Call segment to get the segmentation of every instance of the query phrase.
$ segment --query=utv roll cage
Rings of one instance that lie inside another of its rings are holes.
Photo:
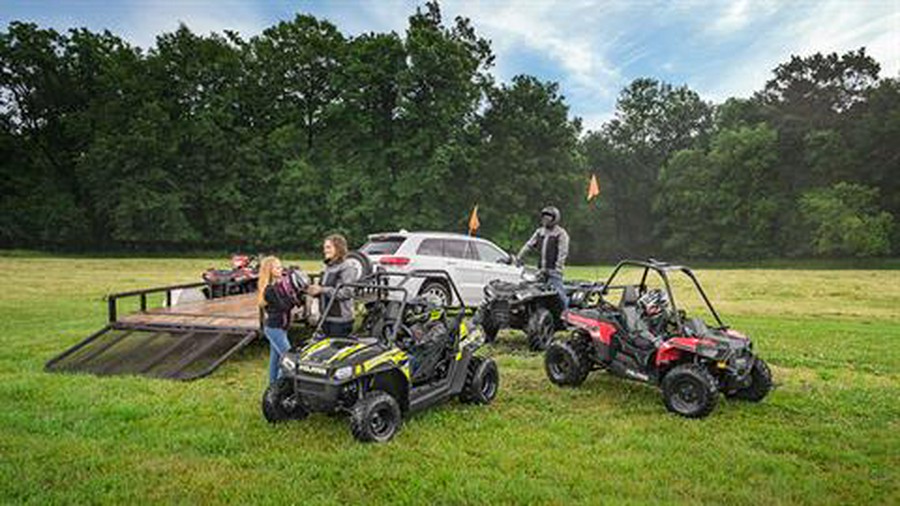
[[[603,287],[601,294],[606,295],[610,289],[623,289],[628,286],[634,285],[613,285],[613,280],[623,267],[634,267],[643,268],[639,290],[642,295],[647,289],[646,281],[650,270],[655,271],[663,280],[672,309],[679,329],[683,329],[682,313],[678,311],[675,298],[670,283],[668,273],[673,272],[679,272],[687,276],[691,281],[718,324],[719,328],[727,328],[712,304],[692,270],[685,266],[658,261],[652,258],[645,261],[627,259],[619,262],[613,270]]]
[[[353,298],[368,297],[374,297],[378,300],[387,300],[390,293],[396,293],[401,294],[399,309],[397,313],[401,318],[405,311],[410,291],[403,285],[413,278],[428,278],[440,277],[445,278],[455,297],[460,302],[459,306],[448,306],[444,309],[457,310],[463,316],[466,312],[467,308],[455,284],[447,271],[435,269],[418,269],[406,272],[377,271],[356,281],[348,283],[340,283],[335,289],[335,293],[345,287],[354,289]],[[330,311],[337,298],[333,296],[329,300],[315,329],[313,335],[321,334],[325,317]],[[402,325],[392,325],[387,339],[387,343],[394,343],[398,331]],[[391,278],[401,278],[398,282],[391,284]]]

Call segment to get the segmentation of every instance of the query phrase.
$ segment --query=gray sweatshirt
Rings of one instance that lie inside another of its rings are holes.
[[[567,232],[559,225],[555,225],[550,228],[540,227],[536,230],[529,240],[525,243],[519,252],[517,257],[522,257],[530,250],[537,249],[540,253],[541,258],[538,267],[542,270],[546,270],[561,276],[564,268],[569,251],[569,237]]]
[[[320,303],[321,311],[325,310],[331,298],[336,298],[328,314],[323,315],[326,321],[333,322],[353,322],[353,302],[352,297],[353,289],[349,287],[336,288],[343,283],[352,283],[356,280],[357,271],[348,263],[343,260],[339,262],[327,263],[322,273]]]

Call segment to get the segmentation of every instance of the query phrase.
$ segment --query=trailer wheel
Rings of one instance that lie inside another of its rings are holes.
[[[528,320],[526,331],[529,347],[533,351],[541,351],[545,350],[552,339],[556,328],[554,317],[550,310],[542,306],[538,306],[533,309]]]
[[[287,378],[280,378],[273,384],[269,385],[264,393],[262,400],[262,412],[265,419],[270,423],[277,423],[289,420],[299,420],[308,416],[308,412],[299,399],[299,395],[295,394],[293,382]]]

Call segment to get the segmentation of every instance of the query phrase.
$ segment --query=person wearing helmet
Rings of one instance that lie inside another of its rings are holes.
[[[538,250],[540,254],[539,268],[546,278],[547,281],[559,294],[564,309],[568,303],[563,284],[563,271],[569,250],[569,236],[565,229],[559,225],[561,218],[560,210],[552,205],[541,209],[540,220],[541,225],[523,246],[516,257],[521,258],[531,250]]]

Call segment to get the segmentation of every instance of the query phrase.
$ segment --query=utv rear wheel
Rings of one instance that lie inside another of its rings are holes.
[[[277,423],[289,420],[297,420],[305,418],[308,414],[307,410],[300,401],[299,395],[295,395],[293,382],[286,378],[280,378],[274,383],[269,385],[264,393],[262,400],[262,410],[264,418],[270,423]]]
[[[496,396],[499,389],[499,373],[498,368],[493,359],[473,356],[469,364],[466,381],[460,396],[462,402],[477,404],[489,404]]]
[[[380,390],[376,390],[366,394],[363,398],[357,401],[351,409],[350,416],[350,426],[353,437],[362,442],[385,442],[390,440],[398,431],[402,423],[402,417],[399,405],[394,397]]]
[[[545,371],[550,381],[558,386],[578,386],[582,384],[590,371],[588,350],[583,337],[577,335],[565,341],[557,341],[550,344],[545,353]]]
[[[701,366],[693,364],[683,364],[675,367],[664,376],[662,384],[662,391],[664,403],[669,411],[688,418],[702,418],[708,416],[716,407],[718,400],[718,391],[716,381],[709,371]]]
[[[532,351],[542,351],[546,349],[552,339],[556,326],[553,315],[547,308],[541,307],[535,307],[529,318],[526,330],[529,346]]]
[[[750,372],[751,380],[750,385],[733,393],[730,397],[735,399],[744,400],[751,402],[759,402],[765,398],[772,389],[773,383],[771,372],[767,364],[761,359],[757,358],[754,363]]]

